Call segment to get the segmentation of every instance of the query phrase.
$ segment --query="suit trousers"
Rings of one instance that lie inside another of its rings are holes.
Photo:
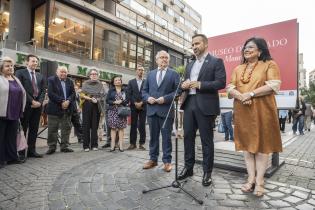
[[[130,138],[130,144],[136,145],[137,137],[137,129],[139,130],[140,138],[139,145],[145,144],[146,132],[145,128],[146,118],[146,111],[144,110],[139,110],[135,108],[131,108],[131,119]]]
[[[82,111],[83,117],[83,125],[82,123],[83,131],[83,137],[84,135],[83,143],[83,147],[84,149],[91,148],[97,148],[98,146],[98,137],[97,133],[99,124],[100,117],[100,113],[98,109],[98,105],[86,100],[83,105]]]
[[[0,163],[6,161],[13,161],[18,159],[17,152],[17,146],[16,142],[18,129],[18,120],[9,120],[1,118],[0,119]]]
[[[213,168],[214,156],[213,128],[214,122],[216,116],[210,115],[203,115],[201,111],[197,105],[197,101],[195,96],[188,96],[184,112],[184,149],[185,167],[189,169],[193,169],[195,162],[195,143],[196,133],[197,129],[199,129],[201,140],[202,145],[203,161],[203,171],[206,172],[211,173]]]
[[[58,131],[60,128],[61,132],[61,140],[60,149],[64,149],[68,147],[70,134],[71,130],[71,114],[65,114],[61,116],[48,115],[48,137],[47,142],[50,149],[56,150],[57,143],[58,137]]]
[[[286,117],[282,118],[279,118],[280,131],[283,131],[284,133],[285,129]]]
[[[28,148],[28,152],[35,152],[35,149],[37,136],[39,125],[42,107],[36,108],[31,108],[31,106],[27,105],[26,104],[25,110],[23,114],[23,118],[21,118],[21,122],[23,129],[25,135],[29,135],[27,136]]]
[[[163,154],[162,159],[163,163],[171,163],[172,155],[171,156],[172,148],[171,137],[172,127],[174,119],[172,118],[168,118],[167,120],[164,128],[162,128],[164,122],[166,118],[155,115],[151,116],[148,116],[148,120],[150,131],[150,137],[149,150],[150,160],[157,162],[159,154],[159,144],[160,131],[162,135],[162,148]]]

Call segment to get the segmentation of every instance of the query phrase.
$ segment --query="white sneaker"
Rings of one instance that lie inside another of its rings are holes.
[[[98,148],[94,148],[91,150],[95,151],[98,151]]]
[[[85,152],[89,152],[89,148],[85,148],[87,149],[84,149]]]

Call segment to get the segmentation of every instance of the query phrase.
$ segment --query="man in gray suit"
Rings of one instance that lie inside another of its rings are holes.
[[[169,172],[172,170],[171,163],[172,156],[171,155],[172,150],[171,135],[174,116],[174,105],[172,104],[172,100],[176,93],[176,91],[180,81],[180,75],[172,69],[168,67],[170,58],[169,54],[165,51],[159,51],[156,56],[156,60],[158,68],[149,72],[145,81],[142,92],[144,101],[147,103],[147,114],[150,132],[150,141],[149,146],[150,150],[149,154],[151,159],[143,166],[143,169],[149,169],[157,166],[158,157],[159,153],[159,137],[161,131],[162,137],[162,145],[163,155],[162,160],[164,164],[164,171]],[[171,107],[170,115],[166,118],[168,111]],[[161,127],[165,121],[165,127],[163,128]]]

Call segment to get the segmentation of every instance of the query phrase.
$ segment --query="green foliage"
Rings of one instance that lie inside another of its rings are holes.
[[[179,77],[183,77],[185,72],[185,68],[182,64],[181,66],[179,66],[175,68],[176,72],[181,76]]]
[[[301,91],[301,95],[302,95],[306,98],[304,98],[306,102],[308,102],[312,104],[314,107],[315,105],[315,82],[311,82],[309,85],[309,88],[302,88]]]

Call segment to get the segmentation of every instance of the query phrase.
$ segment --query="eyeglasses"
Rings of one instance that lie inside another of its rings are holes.
[[[89,75],[98,75],[98,73],[92,73]]]
[[[242,49],[244,50],[249,49],[250,50],[259,49],[255,46],[246,46]]]
[[[168,56],[161,56],[158,58],[163,59],[168,59]]]

